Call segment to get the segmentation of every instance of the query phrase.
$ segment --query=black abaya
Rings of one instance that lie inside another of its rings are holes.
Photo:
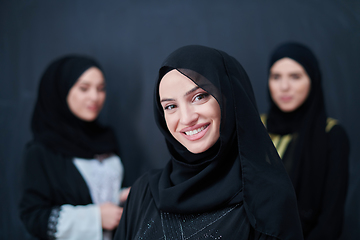
[[[250,239],[302,239],[301,229],[293,187],[259,116],[251,84],[246,73],[238,61],[224,52],[203,46],[192,45],[180,48],[169,55],[160,69],[158,79],[155,85],[154,106],[156,123],[165,137],[171,158],[164,169],[148,173],[132,186],[128,201],[115,239],[188,239]],[[164,74],[175,69],[215,98],[221,108],[220,138],[210,149],[198,154],[191,153],[172,136],[167,127],[159,97],[159,84]],[[195,231],[199,235],[191,235]],[[192,220],[194,224],[187,224]],[[215,218],[206,218],[211,215]]]

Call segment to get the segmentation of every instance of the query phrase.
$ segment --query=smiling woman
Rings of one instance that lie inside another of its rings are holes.
[[[172,70],[164,76],[159,86],[160,101],[164,109],[164,113],[167,126],[174,138],[178,141],[192,153],[200,153],[205,151],[215,144],[219,137],[220,133],[219,131],[221,114],[219,105],[215,98],[199,87],[191,80],[176,70]]]
[[[260,119],[251,85],[246,73],[238,61],[224,52],[203,46],[193,45],[180,48],[170,54],[161,67],[155,85],[154,102],[155,120],[166,141],[171,158],[164,169],[151,171],[140,178],[132,187],[115,239],[122,240],[129,239],[237,239],[244,240],[261,239],[265,240],[286,239],[302,239],[300,223],[293,188],[273,145]]]

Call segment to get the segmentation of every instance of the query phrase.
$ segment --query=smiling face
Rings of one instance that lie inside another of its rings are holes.
[[[289,58],[282,58],[274,63],[270,70],[269,84],[269,88],[271,96],[276,105],[284,112],[291,112],[297,109],[304,103],[308,96],[310,91],[311,83],[309,76],[301,65],[295,61]]]
[[[69,91],[67,98],[68,107],[73,114],[80,119],[86,121],[90,122],[95,120],[99,114],[103,106],[105,99],[106,95],[105,88],[105,82],[104,77],[102,73],[99,69],[95,67],[91,67],[83,73]]]
[[[220,128],[221,112],[220,107],[216,99],[204,90],[199,87],[192,81],[176,70],[172,70],[163,77],[159,85],[159,90],[160,100],[164,113],[165,120],[168,128],[173,137],[192,153],[201,153],[212,147],[219,138],[220,134]]]

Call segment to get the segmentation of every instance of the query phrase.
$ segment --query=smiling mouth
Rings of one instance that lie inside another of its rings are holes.
[[[200,132],[207,128],[209,125],[208,123],[207,125],[203,126],[200,128],[196,129],[192,131],[187,131],[184,133],[188,136],[191,136]]]

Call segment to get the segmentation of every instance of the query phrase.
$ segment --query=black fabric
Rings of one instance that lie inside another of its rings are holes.
[[[117,145],[112,131],[99,125],[96,120],[92,122],[88,122],[78,119],[69,109],[66,99],[69,91],[80,76],[92,66],[101,69],[98,63],[88,57],[72,55],[60,58],[49,65],[41,79],[37,100],[32,119],[33,140],[26,146],[23,159],[24,166],[22,184],[22,195],[19,207],[21,219],[29,233],[41,239],[48,239],[48,222],[51,211],[65,204],[69,204],[74,206],[91,204],[92,202],[87,184],[72,161],[74,157],[89,159],[94,159],[96,154],[110,154],[117,153]]]
[[[339,183],[342,189],[339,193],[342,199],[337,202],[337,208],[342,209],[332,216],[338,219],[333,227],[327,226],[317,230],[315,228],[322,225],[319,221],[319,215],[327,211],[334,211],[333,206],[326,210],[324,187],[332,176],[329,175],[329,147],[329,138],[325,130],[327,118],[324,103],[323,91],[321,85],[321,75],[319,66],[315,56],[307,47],[298,43],[290,42],[281,45],[274,51],[270,59],[269,72],[274,63],[283,58],[291,58],[303,66],[311,81],[311,89],[308,97],[300,107],[292,112],[287,113],[281,111],[272,99],[269,91],[270,105],[270,109],[268,113],[267,126],[269,133],[282,135],[291,133],[297,135],[296,140],[291,143],[294,149],[291,154],[285,152],[284,161],[292,162],[292,169],[288,172],[293,183],[297,196],[299,211],[304,233],[305,239],[324,239],[315,236],[322,236],[315,234],[313,238],[308,238],[314,231],[323,234],[331,229],[335,232],[330,239],[336,239],[340,234],[338,229],[342,224],[342,216],[347,185],[347,172],[346,167],[348,163],[348,139],[345,133],[341,137],[342,144],[347,145],[343,150],[341,159],[333,160],[341,162]],[[331,165],[338,165],[336,162]]]
[[[35,140],[42,143],[54,151],[61,153],[67,156],[91,159],[97,154],[112,153],[118,154],[116,139],[112,131],[99,125],[97,121],[87,122],[76,117],[69,109],[66,99],[69,91],[81,75],[89,68],[94,67],[101,68],[95,60],[85,56],[69,55],[56,60],[48,66],[41,79],[39,87],[38,96],[33,115],[31,125],[32,130]]]
[[[248,240],[276,240],[279,238],[263,234],[255,230],[251,225],[247,216],[244,205],[240,203],[225,208],[204,213],[182,214],[165,212],[158,209],[154,201],[151,190],[149,186],[149,178],[152,174],[146,174],[136,181],[132,187],[118,228],[114,239],[119,240],[152,239],[186,239],[190,240],[207,239],[225,239]]]
[[[257,108],[251,84],[246,73],[238,61],[224,52],[203,46],[192,45],[180,48],[169,55],[162,65],[155,88],[154,108],[156,121],[167,142],[172,158],[162,171],[154,173],[149,177],[151,193],[158,209],[162,211],[181,214],[202,213],[219,210],[242,202],[248,219],[254,229],[259,232],[282,239],[302,239],[302,235],[294,191],[283,165],[260,119]],[[213,96],[219,103],[221,110],[220,138],[214,146],[202,154],[194,154],[190,152],[174,139],[167,128],[159,98],[158,89],[160,80],[169,69],[176,69]]]
[[[48,239],[47,233],[49,216],[52,209],[65,204],[75,205],[86,205],[92,203],[90,193],[86,183],[73,163],[71,158],[65,157],[62,154],[54,152],[42,144],[37,142],[30,142],[26,147],[24,153],[23,180],[23,192],[19,206],[20,217],[28,232],[40,239]]]

